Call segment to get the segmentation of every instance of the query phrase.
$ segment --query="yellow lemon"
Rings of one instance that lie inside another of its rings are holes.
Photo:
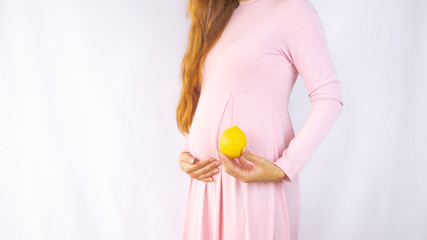
[[[220,152],[224,153],[226,155],[231,159],[237,158],[241,156],[243,148],[247,146],[247,141],[244,133],[241,129],[236,126],[233,126],[233,127],[226,129],[221,135],[219,139],[219,146]]]

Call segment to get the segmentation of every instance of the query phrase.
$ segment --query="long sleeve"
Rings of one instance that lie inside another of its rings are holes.
[[[340,90],[340,85],[336,75],[320,20],[315,10],[307,0],[294,0],[295,4],[300,4],[294,8],[304,7],[305,10],[299,15],[300,27],[290,28],[295,30],[290,33],[290,38],[285,51],[293,64],[303,79],[311,104],[310,110],[306,119],[301,128],[278,159],[274,163],[286,173],[284,180],[291,182],[294,177],[300,172],[321,142],[337,120],[342,111],[343,103]]]
[[[189,147],[189,141],[188,134],[185,134],[184,137],[185,137],[184,139],[184,143],[181,148],[181,152],[190,152]]]

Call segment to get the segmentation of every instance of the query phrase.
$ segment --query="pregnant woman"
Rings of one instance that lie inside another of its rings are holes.
[[[297,240],[298,234],[300,208],[299,173],[340,115],[343,105],[340,89],[319,16],[309,0],[189,0],[188,11],[192,19],[187,50],[182,62],[182,89],[176,113],[178,127],[185,137],[185,142],[178,160],[179,166],[190,178],[181,236],[181,240]],[[303,79],[311,105],[308,115],[299,132],[295,136],[287,106],[290,95],[298,75]],[[236,125],[246,134],[247,146],[241,158],[230,159],[219,152],[218,141],[223,131]]]

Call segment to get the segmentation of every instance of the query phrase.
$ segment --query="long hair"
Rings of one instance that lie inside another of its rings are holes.
[[[178,129],[182,134],[189,133],[193,118],[196,110],[200,95],[201,89],[201,70],[205,59],[209,51],[221,35],[231,17],[235,9],[239,4],[239,0],[187,0],[189,1],[186,13],[186,20],[191,14],[191,24],[188,37],[188,43],[185,54],[181,63],[181,67],[182,89],[176,111],[176,118]]]

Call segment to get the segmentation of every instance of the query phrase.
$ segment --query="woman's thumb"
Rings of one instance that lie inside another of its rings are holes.
[[[243,147],[242,154],[245,158],[246,159],[256,164],[261,164],[262,162],[262,160],[258,158],[259,157],[253,154],[245,147],[244,149]]]

